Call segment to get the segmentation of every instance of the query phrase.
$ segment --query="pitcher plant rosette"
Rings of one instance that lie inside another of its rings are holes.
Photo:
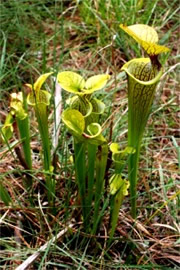
[[[104,180],[108,151],[107,141],[103,136],[101,127],[99,123],[99,116],[104,112],[105,106],[103,102],[91,96],[93,93],[105,87],[110,76],[105,74],[97,75],[91,77],[85,81],[83,77],[74,72],[68,71],[63,71],[58,74],[57,79],[62,88],[68,92],[69,92],[75,95],[68,100],[69,108],[63,112],[62,119],[74,138],[74,157],[76,180],[78,187],[82,210],[83,220],[85,230],[95,233],[100,222],[99,215],[100,202],[103,194]],[[94,206],[94,210],[92,213],[92,203]]]
[[[137,180],[137,176],[139,157],[141,143],[143,135],[153,101],[156,87],[161,77],[163,72],[158,57],[159,53],[169,52],[169,48],[157,44],[158,40],[158,36],[154,28],[146,25],[140,24],[130,26],[126,26],[120,25],[120,28],[130,35],[133,39],[137,41],[149,56],[148,58],[140,58],[131,60],[125,64],[121,69],[126,72],[128,81],[128,146],[135,148],[135,153],[131,155],[130,154],[128,168],[129,174],[130,188],[131,204],[132,216],[136,218],[136,198]]]
[[[119,210],[123,201],[128,194],[128,189],[130,186],[130,196],[132,217],[136,219],[136,205],[138,173],[138,166],[140,153],[141,143],[154,98],[156,87],[161,78],[163,71],[158,56],[161,53],[168,53],[169,49],[158,44],[158,36],[154,28],[141,24],[129,26],[120,25],[120,28],[133,38],[145,51],[148,57],[134,59],[124,64],[121,70],[125,72],[127,76],[128,88],[128,144],[123,150],[118,143],[111,143],[108,148],[108,142],[103,135],[101,124],[101,117],[105,110],[105,104],[99,99],[94,97],[94,93],[106,87],[111,75],[105,74],[95,75],[85,80],[80,74],[70,71],[62,71],[57,74],[58,85],[70,95],[66,101],[68,108],[62,112],[61,118],[68,131],[72,135],[74,148],[73,157],[73,168],[75,175],[75,179],[78,191],[77,202],[77,207],[80,206],[84,228],[85,232],[95,235],[100,227],[102,219],[106,210],[110,210],[109,229],[109,238],[108,245],[110,245],[114,235],[118,220]],[[49,137],[48,112],[51,97],[50,93],[42,88],[43,85],[53,72],[49,72],[41,75],[33,84],[26,84],[31,90],[27,97],[21,92],[11,94],[10,111],[5,120],[4,125],[0,128],[2,142],[8,144],[8,140],[13,136],[13,132],[16,131],[15,135],[21,148],[25,166],[26,175],[31,175],[32,167],[32,161],[30,143],[30,138],[29,117],[27,108],[27,104],[32,106],[34,110],[38,125],[38,129],[42,145],[42,160],[45,185],[49,206],[56,214],[55,201],[55,180],[54,175],[56,171],[51,164],[53,163],[51,153],[52,143]],[[10,204],[11,198],[0,182],[0,188],[2,189],[3,199],[6,205]],[[33,177],[27,177],[27,186],[32,192],[32,184]],[[109,149],[111,158],[110,162],[107,164]],[[124,171],[128,164],[128,178]],[[105,185],[105,179],[109,180],[109,187]]]

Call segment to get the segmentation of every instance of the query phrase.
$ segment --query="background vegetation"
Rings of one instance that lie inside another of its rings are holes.
[[[91,239],[83,233],[79,220],[77,204],[77,191],[72,172],[73,166],[70,159],[71,139],[62,124],[60,134],[57,155],[56,182],[56,200],[57,214],[53,217],[47,210],[47,199],[44,194],[43,177],[40,157],[40,141],[37,126],[33,112],[31,110],[31,135],[33,139],[31,145],[33,152],[33,169],[31,173],[34,182],[33,186],[32,203],[23,185],[23,180],[25,172],[14,152],[14,146],[19,143],[18,138],[14,138],[9,145],[1,145],[0,152],[0,185],[7,190],[12,202],[8,207],[3,201],[0,202],[1,210],[1,234],[0,269],[14,269],[41,246],[65,227],[69,222],[73,222],[74,227],[63,236],[60,240],[53,244],[48,244],[43,254],[27,269],[177,269],[180,262],[178,251],[179,242],[178,237],[180,230],[178,226],[178,167],[180,163],[180,152],[178,146],[178,74],[179,46],[178,42],[179,26],[179,1],[153,0],[141,1],[131,0],[96,0],[70,1],[57,0],[51,1],[45,0],[33,1],[23,0],[8,0],[0,2],[0,18],[1,22],[0,41],[1,50],[0,65],[0,124],[2,125],[8,111],[10,92],[27,91],[24,83],[33,83],[42,73],[53,71],[71,70],[77,72],[86,77],[93,75],[107,72],[112,75],[111,85],[98,93],[96,97],[101,97],[106,105],[105,115],[102,119],[105,137],[113,131],[110,140],[118,142],[124,147],[127,141],[127,103],[126,80],[125,74],[120,73],[121,66],[127,61],[135,57],[140,57],[141,53],[137,44],[119,29],[119,23],[130,25],[136,23],[144,23],[155,27],[160,37],[160,44],[164,44],[172,50],[167,60],[165,55],[161,57],[161,62],[165,64],[164,75],[159,85],[143,144],[138,187],[139,195],[137,204],[139,208],[137,221],[135,225],[129,213],[129,200],[127,196],[120,211],[118,224],[113,242],[107,250],[107,229],[109,217],[105,214],[102,227],[98,234]],[[67,93],[62,92],[62,107],[66,107]],[[49,119],[49,127],[52,131],[51,123],[54,111],[52,103]],[[51,81],[51,94],[55,91],[55,84]]]

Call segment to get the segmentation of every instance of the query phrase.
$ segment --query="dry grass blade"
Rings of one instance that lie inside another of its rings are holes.
[[[153,226],[157,226],[166,228],[176,232],[180,232],[180,228],[176,227],[178,228],[175,228],[167,224],[161,224],[155,223],[151,225]]]
[[[37,250],[39,251],[37,251],[28,258],[20,265],[15,269],[17,270],[24,270],[28,268],[41,254],[41,253],[45,251],[48,246],[52,244],[56,241],[62,236],[71,228],[75,225],[74,224],[70,224],[70,225],[58,233],[58,234],[48,241],[42,246]]]

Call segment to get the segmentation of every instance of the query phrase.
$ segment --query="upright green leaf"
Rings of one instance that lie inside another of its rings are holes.
[[[44,83],[47,79],[49,76],[53,74],[53,72],[49,72],[49,73],[42,74],[36,81],[33,86],[32,88],[36,91],[39,91]]]
[[[137,216],[136,215],[136,200],[137,178],[137,174],[139,157],[141,141],[148,118],[153,101],[156,87],[159,80],[162,74],[162,71],[159,72],[157,66],[152,64],[150,58],[141,58],[139,59],[134,59],[125,64],[121,69],[126,71],[128,78],[128,134],[128,146],[135,149],[135,153],[129,156],[128,166],[130,185],[131,204],[133,217]]]
[[[4,124],[1,129],[2,135],[2,141],[9,140],[13,135],[13,121],[14,121],[13,117],[11,113],[9,113],[6,117],[6,119]]]
[[[121,174],[114,174],[111,178],[109,182],[110,182],[110,192],[112,196],[111,208],[111,212],[110,231],[110,238],[109,242],[110,242],[112,237],[113,237],[115,230],[119,214],[119,211],[120,207],[122,204],[124,197],[128,195],[128,191],[129,183],[127,180],[123,180],[121,176]]]
[[[1,199],[5,204],[7,207],[11,201],[11,198],[6,188],[3,186],[1,182],[0,183],[0,197]]]
[[[48,122],[47,107],[50,103],[50,99],[51,95],[46,91],[41,89],[41,88],[43,84],[52,73],[53,72],[49,72],[49,73],[42,74],[36,81],[33,85],[29,84],[26,85],[30,87],[31,91],[27,98],[27,102],[28,104],[33,106],[34,108],[38,124],[38,128],[40,133],[42,143],[43,155],[43,164],[46,180],[46,185],[49,205],[53,208],[51,209],[54,210],[54,205],[55,185],[55,181],[52,177],[52,173],[53,169],[51,158],[51,146],[49,136],[49,129]]]

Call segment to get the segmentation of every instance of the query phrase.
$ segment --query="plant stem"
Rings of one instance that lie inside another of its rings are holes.
[[[118,193],[114,196],[113,196],[111,204],[111,217],[110,232],[108,244],[110,244],[115,231],[118,219],[119,214],[119,210],[122,204],[124,196],[123,195],[121,192],[116,192]]]
[[[47,174],[46,177],[46,184],[48,195],[48,200],[50,205],[52,206],[53,204],[55,192],[55,183],[50,174],[52,169],[51,161],[50,146],[49,136],[48,125],[47,110],[47,106],[43,104],[38,104],[38,108],[37,106],[35,110],[36,111],[36,115],[41,138],[42,142],[43,153],[43,157],[44,169]]]
[[[137,175],[139,164],[138,166],[139,161],[140,147],[140,141],[137,146],[131,145],[136,151],[135,153],[130,155],[128,162],[128,172],[130,184],[130,193],[131,209],[131,213],[133,218],[136,218],[136,202],[137,184]]]
[[[133,148],[136,152],[134,153],[129,156],[128,163],[128,176],[130,183],[130,191],[131,211],[132,217],[135,218],[136,216],[136,201],[137,181],[137,177],[139,158],[141,140],[144,129],[142,125],[140,125],[138,129],[137,127],[139,124],[141,118],[138,119],[136,110],[135,109],[133,105],[133,100],[129,89],[129,94],[128,105],[129,109],[128,114],[128,146]],[[130,90],[130,85],[129,88]]]
[[[76,180],[78,185],[79,193],[82,209],[83,219],[85,232],[87,230],[87,226],[88,222],[87,217],[87,211],[86,207],[87,207],[85,198],[86,194],[86,164],[85,160],[86,155],[85,151],[86,147],[85,143],[79,142],[78,143],[74,142],[75,160],[75,164]]]
[[[87,198],[87,202],[88,212],[87,216],[90,218],[91,209],[92,205],[93,196],[94,192],[93,191],[95,175],[94,176],[95,168],[96,155],[97,149],[97,145],[94,145],[88,144],[88,173],[87,171],[88,177],[88,181]]]
[[[101,144],[98,148],[98,151],[96,161],[96,178],[95,197],[94,213],[93,220],[93,228],[92,233],[95,234],[98,226],[99,221],[98,217],[99,213],[100,201],[101,199],[104,186],[104,177],[106,169],[107,160],[108,154],[108,145],[106,144],[102,145]]]
[[[16,117],[21,140],[22,140],[22,144],[24,155],[25,160],[30,170],[32,169],[32,161],[31,156],[30,139],[29,123],[29,119],[27,116],[25,119],[21,120],[17,118]]]

